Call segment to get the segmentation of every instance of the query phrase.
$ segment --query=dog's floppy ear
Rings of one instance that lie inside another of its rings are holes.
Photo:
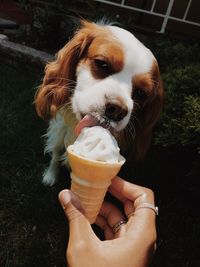
[[[164,94],[162,81],[160,76],[159,69],[157,62],[155,60],[150,74],[151,78],[150,78],[153,83],[153,93],[151,97],[145,101],[144,105],[141,104],[139,108],[135,114],[134,112],[130,123],[130,127],[128,126],[126,130],[121,133],[120,141],[122,149],[125,148],[125,154],[127,151],[127,157],[132,159],[139,160],[144,158],[148,150],[151,143],[153,129],[160,115],[163,103],[163,96]]]
[[[138,115],[138,119],[140,123],[136,126],[136,132],[134,148],[134,152],[136,159],[143,159],[146,154],[150,146],[151,142],[153,129],[160,116],[163,104],[163,98],[164,94],[163,85],[160,75],[159,68],[156,60],[153,65],[151,73],[152,79],[154,86],[153,95],[147,103],[146,103],[141,111]]]
[[[45,70],[45,76],[42,83],[37,92],[35,98],[35,102],[36,110],[39,116],[45,119],[49,119],[55,115],[57,110],[69,101],[70,90],[74,87],[75,83],[76,67],[79,61],[83,56],[84,52],[87,48],[93,39],[92,28],[95,24],[89,22],[83,21],[82,24],[82,28],[78,30],[74,37],[58,52],[56,60],[52,62],[47,64]]]

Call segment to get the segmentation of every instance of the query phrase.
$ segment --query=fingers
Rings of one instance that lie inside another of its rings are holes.
[[[125,181],[119,177],[115,177],[112,181],[112,183],[110,187],[109,188],[109,192],[123,203],[125,207],[125,214],[127,215],[134,211],[137,206],[145,202],[150,203],[154,205],[154,195],[152,191],[150,189],[133,184],[129,183],[130,182]]]
[[[111,203],[107,202],[104,202],[101,208],[100,213],[96,221],[96,223],[104,232],[106,240],[107,239],[112,239],[118,236],[122,232],[122,228],[123,226],[120,227],[120,231],[117,232],[117,235],[113,233],[113,228],[119,221],[123,221],[126,220],[126,219],[122,212]]]
[[[114,238],[114,235],[112,229],[109,224],[108,224],[106,219],[103,216],[99,215],[98,216],[95,223],[97,225],[104,231],[104,235],[106,240],[110,240]]]
[[[74,240],[79,240],[87,238],[89,236],[94,236],[94,234],[90,225],[90,224],[84,215],[84,211],[77,196],[69,190],[64,190],[60,192],[59,196],[59,200],[64,210],[65,214],[69,221],[70,231],[70,238]]]
[[[111,186],[109,188],[109,192],[118,199],[124,204],[124,211],[127,217],[128,217],[128,221],[126,225],[127,234],[131,236],[139,235],[144,236],[144,233],[154,236],[156,235],[155,226],[155,214],[153,210],[147,208],[143,208],[137,209],[142,203],[149,203],[154,205],[154,194],[150,189],[133,184],[125,181],[119,177],[115,177],[112,182]],[[132,213],[132,216],[128,216]]]
[[[81,217],[82,219],[84,211],[77,196],[74,194],[69,190],[64,190],[60,192],[58,197],[60,202],[69,221],[76,219],[76,217]]]
[[[104,202],[100,211],[100,215],[101,215],[105,218],[106,218],[107,221],[111,228],[112,227],[117,223],[117,222],[121,220],[125,220],[125,218],[121,211],[117,208],[111,203],[107,202]]]

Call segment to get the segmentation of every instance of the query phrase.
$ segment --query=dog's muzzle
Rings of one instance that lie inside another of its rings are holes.
[[[128,113],[128,108],[124,105],[120,105],[114,102],[108,102],[106,105],[105,110],[105,114],[104,114],[107,119],[110,120],[115,121],[113,122],[118,122],[124,118]]]

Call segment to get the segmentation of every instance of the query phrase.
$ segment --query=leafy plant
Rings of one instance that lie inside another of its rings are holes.
[[[196,43],[171,39],[166,37],[164,38],[157,38],[148,40],[147,44],[154,52],[159,62],[160,67],[165,90],[165,98],[163,112],[158,126],[155,133],[154,143],[155,147],[161,147],[166,149],[172,153],[182,153],[183,149],[188,152],[188,159],[193,161],[192,168],[191,166],[190,174],[198,176],[200,172],[199,166],[200,158],[199,154],[200,148],[200,52],[200,46]]]
[[[26,29],[24,32],[24,37],[25,41],[29,43],[33,46],[40,49],[47,50],[56,50],[60,48],[66,41],[70,31],[72,30],[72,27],[68,28],[66,25],[68,17],[70,13],[68,9],[65,8],[64,1],[59,1],[55,0],[51,1],[43,1],[41,5],[34,3],[34,1],[26,0],[18,0],[19,5],[22,7],[29,16],[31,21],[29,30]]]

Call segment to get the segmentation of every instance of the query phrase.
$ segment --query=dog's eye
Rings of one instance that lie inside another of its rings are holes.
[[[133,94],[134,97],[140,100],[143,100],[147,98],[147,95],[144,89],[140,88],[135,88]]]
[[[109,71],[110,69],[110,65],[107,61],[99,59],[94,59],[94,62],[97,68],[103,71]]]
[[[95,78],[99,79],[103,79],[114,73],[114,70],[112,64],[105,58],[93,58],[91,62],[91,68],[92,74],[93,74]]]

